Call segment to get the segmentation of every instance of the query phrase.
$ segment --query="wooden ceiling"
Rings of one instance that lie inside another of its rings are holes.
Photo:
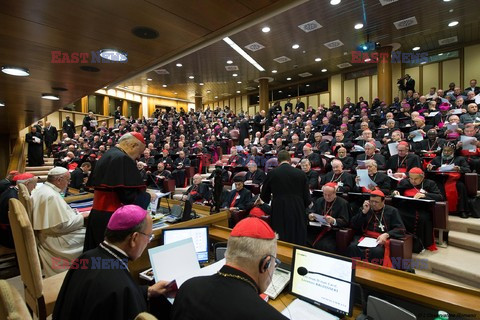
[[[16,77],[0,73],[0,101],[5,102],[6,106],[0,108],[0,133],[16,133],[36,120],[109,84],[127,79],[155,65],[163,63],[173,56],[193,46],[229,33],[235,28],[272,12],[278,12],[290,8],[292,4],[306,1],[276,0],[184,0],[180,1],[162,0],[85,0],[81,1],[65,0],[18,0],[14,1],[3,1],[0,10],[0,66],[11,65],[30,69],[30,77]],[[69,53],[94,52],[105,48],[113,48],[122,50],[128,53],[128,63],[52,63],[52,51],[60,51]],[[137,37],[132,33],[132,29],[139,26],[145,26],[157,30],[159,35],[156,39],[148,40]],[[42,93],[52,93],[60,95],[60,101],[51,102],[40,98]],[[79,68],[86,65],[100,68],[99,72],[84,72]],[[55,91],[51,87],[60,87],[68,91]]]
[[[419,1],[401,0],[382,6],[379,0],[344,0],[337,6],[330,5],[328,0],[184,0],[180,1],[164,0],[86,0],[82,1],[62,0],[18,0],[1,2],[0,17],[2,24],[0,31],[0,66],[13,65],[30,69],[30,77],[15,77],[0,73],[0,100],[6,102],[6,107],[0,107],[0,133],[15,133],[36,120],[105,86],[125,86],[133,90],[190,100],[197,94],[203,95],[205,102],[231,95],[243,94],[257,85],[253,80],[263,76],[273,77],[272,87],[290,83],[285,79],[291,76],[293,82],[301,80],[298,74],[309,71],[313,77],[326,76],[340,71],[337,65],[350,60],[350,52],[369,37],[369,41],[378,41],[382,44],[399,43],[402,51],[410,51],[413,46],[420,46],[422,51],[447,50],[452,47],[479,41],[478,0],[425,0]],[[128,53],[128,63],[92,64],[51,64],[52,50],[72,53],[97,51],[103,48],[120,49]],[[254,52],[243,49],[267,70],[261,73],[220,39],[227,35],[241,47],[257,41],[266,48]],[[132,29],[138,26],[145,26],[158,30],[159,36],[152,40],[141,39],[132,34]],[[416,16],[418,24],[397,31],[392,22]],[[306,33],[296,26],[315,19],[323,28]],[[42,92],[60,94],[61,100],[54,102],[41,99]],[[458,42],[448,46],[439,46],[438,39],[458,36]],[[329,50],[323,43],[340,39],[345,45]],[[232,60],[239,70],[234,72],[225,70],[226,60]],[[86,65],[100,68],[99,72],[85,72],[79,68]],[[272,59],[285,55],[292,60],[281,64]],[[453,19],[461,23],[452,29],[446,25]],[[360,21],[366,26],[360,30],[354,30],[353,25]],[[166,69],[169,75],[158,75],[153,69]],[[268,33],[262,33],[261,28],[268,25],[272,30]],[[63,87],[69,91],[55,91],[51,87]],[[301,47],[295,51],[290,47],[297,42]],[[184,65],[180,69],[174,65],[179,62]],[[323,58],[321,62],[314,62],[315,57]],[[319,72],[323,68],[329,69],[326,73]],[[270,73],[274,69],[278,70],[277,74]],[[192,48],[201,48],[194,53]]]
[[[400,51],[411,52],[413,47],[420,46],[421,50],[416,52],[439,52],[463,45],[478,42],[480,38],[480,24],[478,20],[478,0],[454,0],[447,2],[440,0],[425,0],[419,1],[399,0],[384,6],[377,0],[343,0],[339,5],[331,6],[328,0],[309,1],[230,36],[233,40],[263,67],[266,71],[260,72],[225,43],[221,41],[165,65],[158,65],[158,69],[166,69],[169,75],[160,75],[153,71],[142,74],[121,84],[133,90],[192,100],[195,95],[201,95],[205,103],[231,96],[248,93],[259,85],[252,80],[266,76],[275,78],[270,86],[279,87],[307,79],[298,75],[307,72],[312,73],[312,79],[365,66],[354,65],[347,69],[340,69],[337,65],[351,60],[351,51],[357,50],[358,45],[367,41],[380,42],[381,45],[396,43],[400,45]],[[406,28],[397,30],[393,22],[409,18],[415,16],[417,24]],[[307,33],[297,26],[315,19],[323,27]],[[441,46],[437,40],[457,36],[459,41],[450,45]],[[330,50],[323,44],[334,40],[340,40],[344,45]],[[245,49],[245,46],[255,42],[266,47],[255,52]],[[238,66],[239,71],[226,71],[226,60],[232,60],[234,65]],[[273,60],[284,55],[292,60],[284,63],[279,63]],[[364,23],[363,30],[354,30],[354,24]],[[448,23],[454,20],[460,21],[456,27],[448,27]],[[265,26],[269,26],[272,30],[267,34],[260,30]],[[292,49],[293,44],[300,45],[299,49]],[[179,62],[183,64],[181,68],[174,66]],[[321,58],[322,62],[314,62],[317,57]],[[239,77],[232,77],[232,73],[237,73]],[[320,72],[324,68],[328,69],[325,73]],[[193,81],[187,77],[194,75]],[[272,70],[279,71],[273,75]],[[148,77],[154,81],[146,81]],[[288,76],[293,80],[287,81]],[[167,88],[162,87],[166,83]]]

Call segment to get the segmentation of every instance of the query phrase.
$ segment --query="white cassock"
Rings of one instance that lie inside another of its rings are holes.
[[[59,268],[59,258],[70,262],[81,254],[83,250],[85,236],[84,219],[82,215],[77,213],[65,202],[60,193],[61,190],[49,182],[47,182],[32,194],[33,204],[33,209],[32,226],[35,231],[39,254],[45,275],[47,277],[66,271],[69,265]]]

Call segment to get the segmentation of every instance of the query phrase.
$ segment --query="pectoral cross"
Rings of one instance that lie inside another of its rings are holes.
[[[385,230],[384,231],[385,227],[382,223],[379,223],[378,227],[383,233]]]

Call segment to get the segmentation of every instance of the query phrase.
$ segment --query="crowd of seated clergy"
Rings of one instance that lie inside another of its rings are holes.
[[[108,128],[105,122],[99,124],[95,122],[69,137],[64,133],[59,143],[53,146],[53,150],[58,164],[72,171],[87,161],[94,167],[97,160],[126,132],[136,131],[144,135],[147,147],[140,161],[139,170],[143,170],[146,182],[151,187],[161,187],[160,181],[173,178],[177,187],[187,186],[186,169],[193,166],[195,173],[201,173],[201,168],[213,163],[223,172],[222,184],[231,185],[237,172],[246,171],[245,184],[261,185],[265,176],[275,163],[271,161],[279,151],[286,150],[291,154],[294,164],[308,176],[308,183],[311,191],[334,183],[336,192],[370,193],[379,190],[387,197],[396,193],[417,198],[431,198],[437,200],[447,200],[450,213],[466,218],[472,213],[462,177],[467,172],[479,172],[480,158],[480,146],[479,135],[480,115],[475,97],[478,93],[476,80],[472,80],[469,87],[463,90],[453,84],[446,90],[432,88],[424,95],[409,89],[403,99],[397,97],[392,101],[381,101],[377,98],[370,102],[361,99],[354,103],[348,96],[342,107],[333,100],[329,106],[306,106],[299,98],[296,104],[288,103],[283,107],[276,101],[267,112],[262,111],[252,116],[240,111],[237,115],[228,107],[212,109],[208,106],[204,111],[164,110],[156,109],[150,118],[130,119],[120,116],[113,127]],[[400,219],[404,220],[406,232],[415,234],[424,249],[434,249],[431,221],[422,221],[415,212],[411,223],[411,217],[400,209]],[[201,181],[201,176],[196,176],[183,198],[195,198],[197,202],[212,203],[215,193],[212,187]],[[372,183],[364,185],[357,170],[365,170]],[[221,207],[234,208],[226,199],[227,193],[223,192],[224,196],[217,201]],[[362,206],[357,203],[349,217],[354,217]],[[421,177],[422,183],[416,184],[416,175]],[[348,218],[347,225],[351,226],[352,220]]]

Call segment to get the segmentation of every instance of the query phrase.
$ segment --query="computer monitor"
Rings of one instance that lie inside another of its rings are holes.
[[[197,256],[199,263],[203,263],[208,262],[208,226],[203,226],[201,227],[184,228],[164,229],[163,232],[163,243],[168,244],[189,238],[192,238]]]
[[[354,277],[354,272],[351,259],[309,249],[294,247],[291,277],[291,293],[303,300],[307,301],[339,316],[351,316],[353,307],[352,285],[352,281]]]

